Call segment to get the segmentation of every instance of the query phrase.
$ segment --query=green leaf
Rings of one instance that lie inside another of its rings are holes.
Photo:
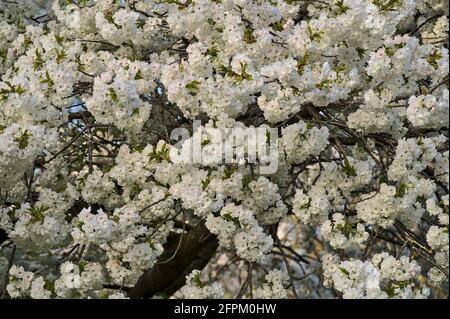
[[[212,47],[207,49],[206,54],[207,55],[208,55],[212,57],[217,57],[219,52],[219,49],[217,47],[213,46]]]
[[[30,221],[33,223],[42,222],[44,219],[45,218],[44,213],[46,211],[50,208],[44,205],[39,205],[41,206],[35,206],[30,208],[28,211],[30,213],[31,217]]]
[[[200,273],[201,272],[197,273],[196,274],[192,280],[192,281],[194,284],[196,286],[200,288],[206,287],[205,286],[205,284],[201,281],[200,277]]]
[[[240,226],[240,222],[238,218],[236,218],[232,217],[230,213],[225,213],[222,217],[228,222],[232,222],[238,227]]]
[[[202,189],[203,191],[206,190],[206,189],[210,183],[211,181],[211,177],[209,176],[207,176],[205,180],[202,180]]]
[[[350,274],[345,268],[341,267],[339,267],[339,270],[346,275],[349,276]]]
[[[349,177],[355,177],[357,176],[356,169],[352,166],[350,164],[347,158],[343,162],[343,172]]]
[[[438,63],[436,62],[442,58],[442,56],[439,51],[435,50],[431,55],[427,57],[427,62],[431,65],[436,69],[438,68]]]
[[[0,58],[2,58],[3,62],[7,59],[7,57],[8,49],[3,48],[1,49],[0,50]]]
[[[222,75],[223,76],[233,77],[235,80],[235,84],[239,84],[245,80],[249,81],[253,79],[252,75],[246,72],[247,70],[248,64],[245,62],[241,62],[241,69],[240,73],[235,73],[232,69],[231,67],[227,67],[222,65],[218,67],[218,73]]]
[[[89,264],[87,261],[86,261],[83,260],[79,262],[78,265],[80,272],[80,273],[84,271],[85,271],[86,266]]]
[[[390,299],[391,298],[392,298],[396,296],[397,294],[395,290],[396,287],[390,284],[389,284],[385,291]]]
[[[409,187],[407,184],[403,183],[401,183],[397,189],[396,191],[396,195],[395,196],[399,198],[403,198],[406,193],[406,192]]]
[[[55,286],[54,282],[49,281],[45,280],[44,286],[44,290],[45,289],[52,292],[53,294],[55,291]]]
[[[333,81],[329,79],[326,79],[322,81],[316,85],[316,87],[322,90],[325,90],[330,88],[330,86],[333,82]]]
[[[320,32],[314,32],[310,25],[308,25],[307,30],[309,37],[311,41],[318,40],[320,40],[322,38]]]
[[[142,188],[138,185],[136,184],[135,183],[130,191],[130,198],[133,199],[142,191]]]
[[[297,62],[296,67],[297,71],[300,76],[303,75],[304,71],[305,68],[308,63],[309,57],[309,55],[307,51]]]
[[[245,80],[249,81],[253,79],[252,75],[247,73],[246,71],[247,71],[248,64],[245,62],[241,62],[241,73],[237,75],[235,75],[236,83],[237,84],[241,83],[244,79]]]
[[[395,53],[393,48],[389,47],[385,47],[384,50],[387,56],[392,57],[394,54]]]
[[[228,179],[233,175],[237,168],[235,167],[237,166],[229,166],[231,167],[226,167],[224,171],[224,177],[221,179],[225,180]]]
[[[62,46],[64,41],[64,37],[56,34],[55,33],[54,37],[57,43],[61,46]]]
[[[26,50],[33,42],[32,40],[29,36],[25,36],[24,39],[24,46]]]
[[[389,180],[388,179],[387,175],[381,175],[380,178],[379,182],[381,183],[379,184],[383,184],[384,182],[384,184],[388,183]]]
[[[17,27],[21,32],[25,32],[26,31],[26,27],[24,23],[20,21],[17,23]]]
[[[231,68],[232,67],[223,66],[225,65],[220,65],[218,68],[217,72],[223,76],[234,77],[235,74]]]
[[[33,67],[34,65],[34,71],[35,71],[41,67],[44,63],[44,60],[43,60],[41,55],[38,49],[36,47],[35,53],[35,57]]]
[[[142,74],[140,70],[139,69],[134,78],[134,80],[138,80],[143,79],[143,78]]]
[[[16,93],[20,95],[24,93],[25,93],[25,89],[19,85],[13,85],[8,81],[4,81],[4,83],[10,88],[6,89],[0,89],[0,94],[2,99],[6,99],[8,95],[12,93]]]
[[[335,69],[336,73],[339,75],[341,73],[345,72],[347,69],[347,67],[345,63],[341,63],[337,65]]]
[[[48,70],[46,70],[46,78],[43,80],[41,80],[41,83],[47,84],[49,88],[52,88],[54,84],[54,82],[51,78],[49,74]]]
[[[373,0],[372,3],[377,6],[380,12],[394,11],[396,8],[397,7],[401,5],[401,0]]]
[[[406,280],[404,281],[399,281],[397,282],[393,281],[389,282],[387,286],[385,291],[388,295],[391,299],[392,298],[398,295],[399,291],[398,293],[397,290],[402,289],[404,289],[409,285],[413,283],[412,280]]]
[[[15,142],[19,144],[19,149],[24,149],[28,146],[29,142],[29,137],[33,136],[32,135],[28,130],[25,130],[21,135],[15,138],[14,139]]]
[[[346,223],[344,224],[340,224],[336,225],[336,229],[340,230],[347,238],[356,234],[357,232],[357,224]]]
[[[44,35],[48,35],[50,32],[50,30],[48,26],[48,23],[44,23],[43,26],[43,33]]]
[[[243,41],[248,44],[252,44],[257,42],[256,39],[253,34],[254,30],[251,26],[246,26],[245,31],[244,29]]]
[[[185,86],[189,93],[189,94],[194,96],[198,94],[199,90],[200,90],[199,87],[201,83],[201,82],[197,80],[193,80],[195,81],[192,81]]]
[[[251,176],[249,175],[245,175],[242,180],[243,189],[248,190],[249,190],[249,185],[253,180]]]
[[[61,51],[59,51],[56,49],[55,49],[57,54],[56,61],[59,65],[66,57],[66,54],[64,50],[65,49],[61,49]]]
[[[100,292],[98,296],[100,300],[101,299],[109,299],[109,295],[108,292]]]
[[[152,162],[154,161],[159,162],[165,160],[168,162],[170,162],[170,151],[167,145],[168,144],[164,144],[158,152],[156,148],[153,149],[152,153],[149,154],[149,161]]]
[[[339,15],[345,14],[350,8],[349,7],[345,5],[343,0],[338,0],[335,5],[337,6],[336,14]]]
[[[284,25],[286,21],[283,19],[282,19],[278,21],[270,25],[270,26],[273,30],[278,32],[282,32],[284,29],[283,25]]]
[[[363,58],[366,51],[365,49],[358,47],[354,50],[356,50],[360,59],[362,59]]]
[[[112,100],[112,101],[117,102],[119,101],[117,94],[113,88],[111,86],[109,89],[109,94]]]
[[[136,25],[137,27],[142,29],[145,25],[146,21],[147,20],[140,19],[138,21],[137,19]]]

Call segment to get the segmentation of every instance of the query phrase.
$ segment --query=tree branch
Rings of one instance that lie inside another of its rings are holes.
[[[169,260],[164,263],[157,264],[152,268],[143,273],[134,286],[127,295],[131,298],[150,298],[155,295],[160,294],[164,296],[170,296],[185,284],[186,276],[195,269],[203,269],[212,257],[218,246],[217,238],[206,228],[204,221],[190,229],[180,240],[181,234],[175,234],[170,236],[164,248],[164,253],[160,256],[160,260]]]

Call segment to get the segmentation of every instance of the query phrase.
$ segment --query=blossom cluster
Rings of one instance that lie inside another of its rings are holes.
[[[449,176],[448,3],[443,0],[137,0],[127,1],[105,0],[23,0],[0,2],[0,220],[0,295],[15,298],[104,298],[169,297],[166,292],[184,298],[218,298],[234,296],[264,298],[448,298],[449,244]],[[161,288],[152,278],[163,273],[169,283]],[[263,169],[270,163],[272,172]]]

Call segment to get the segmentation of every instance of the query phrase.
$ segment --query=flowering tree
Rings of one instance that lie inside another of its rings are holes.
[[[448,2],[443,0],[245,0],[0,0],[0,295],[5,298],[230,298],[448,298],[449,240],[449,179]],[[215,156],[221,158],[227,149],[235,152],[228,160],[210,160]],[[175,133],[182,129],[191,135],[179,141]],[[252,157],[250,140],[256,143],[258,154]]]

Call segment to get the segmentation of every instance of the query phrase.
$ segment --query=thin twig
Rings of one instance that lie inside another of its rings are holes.
[[[274,224],[273,231],[273,235],[275,238],[276,244],[278,247],[280,251],[288,273],[292,292],[295,298],[299,300],[299,297],[296,291],[296,290],[293,277],[293,273],[282,246],[276,231],[276,227]]]

